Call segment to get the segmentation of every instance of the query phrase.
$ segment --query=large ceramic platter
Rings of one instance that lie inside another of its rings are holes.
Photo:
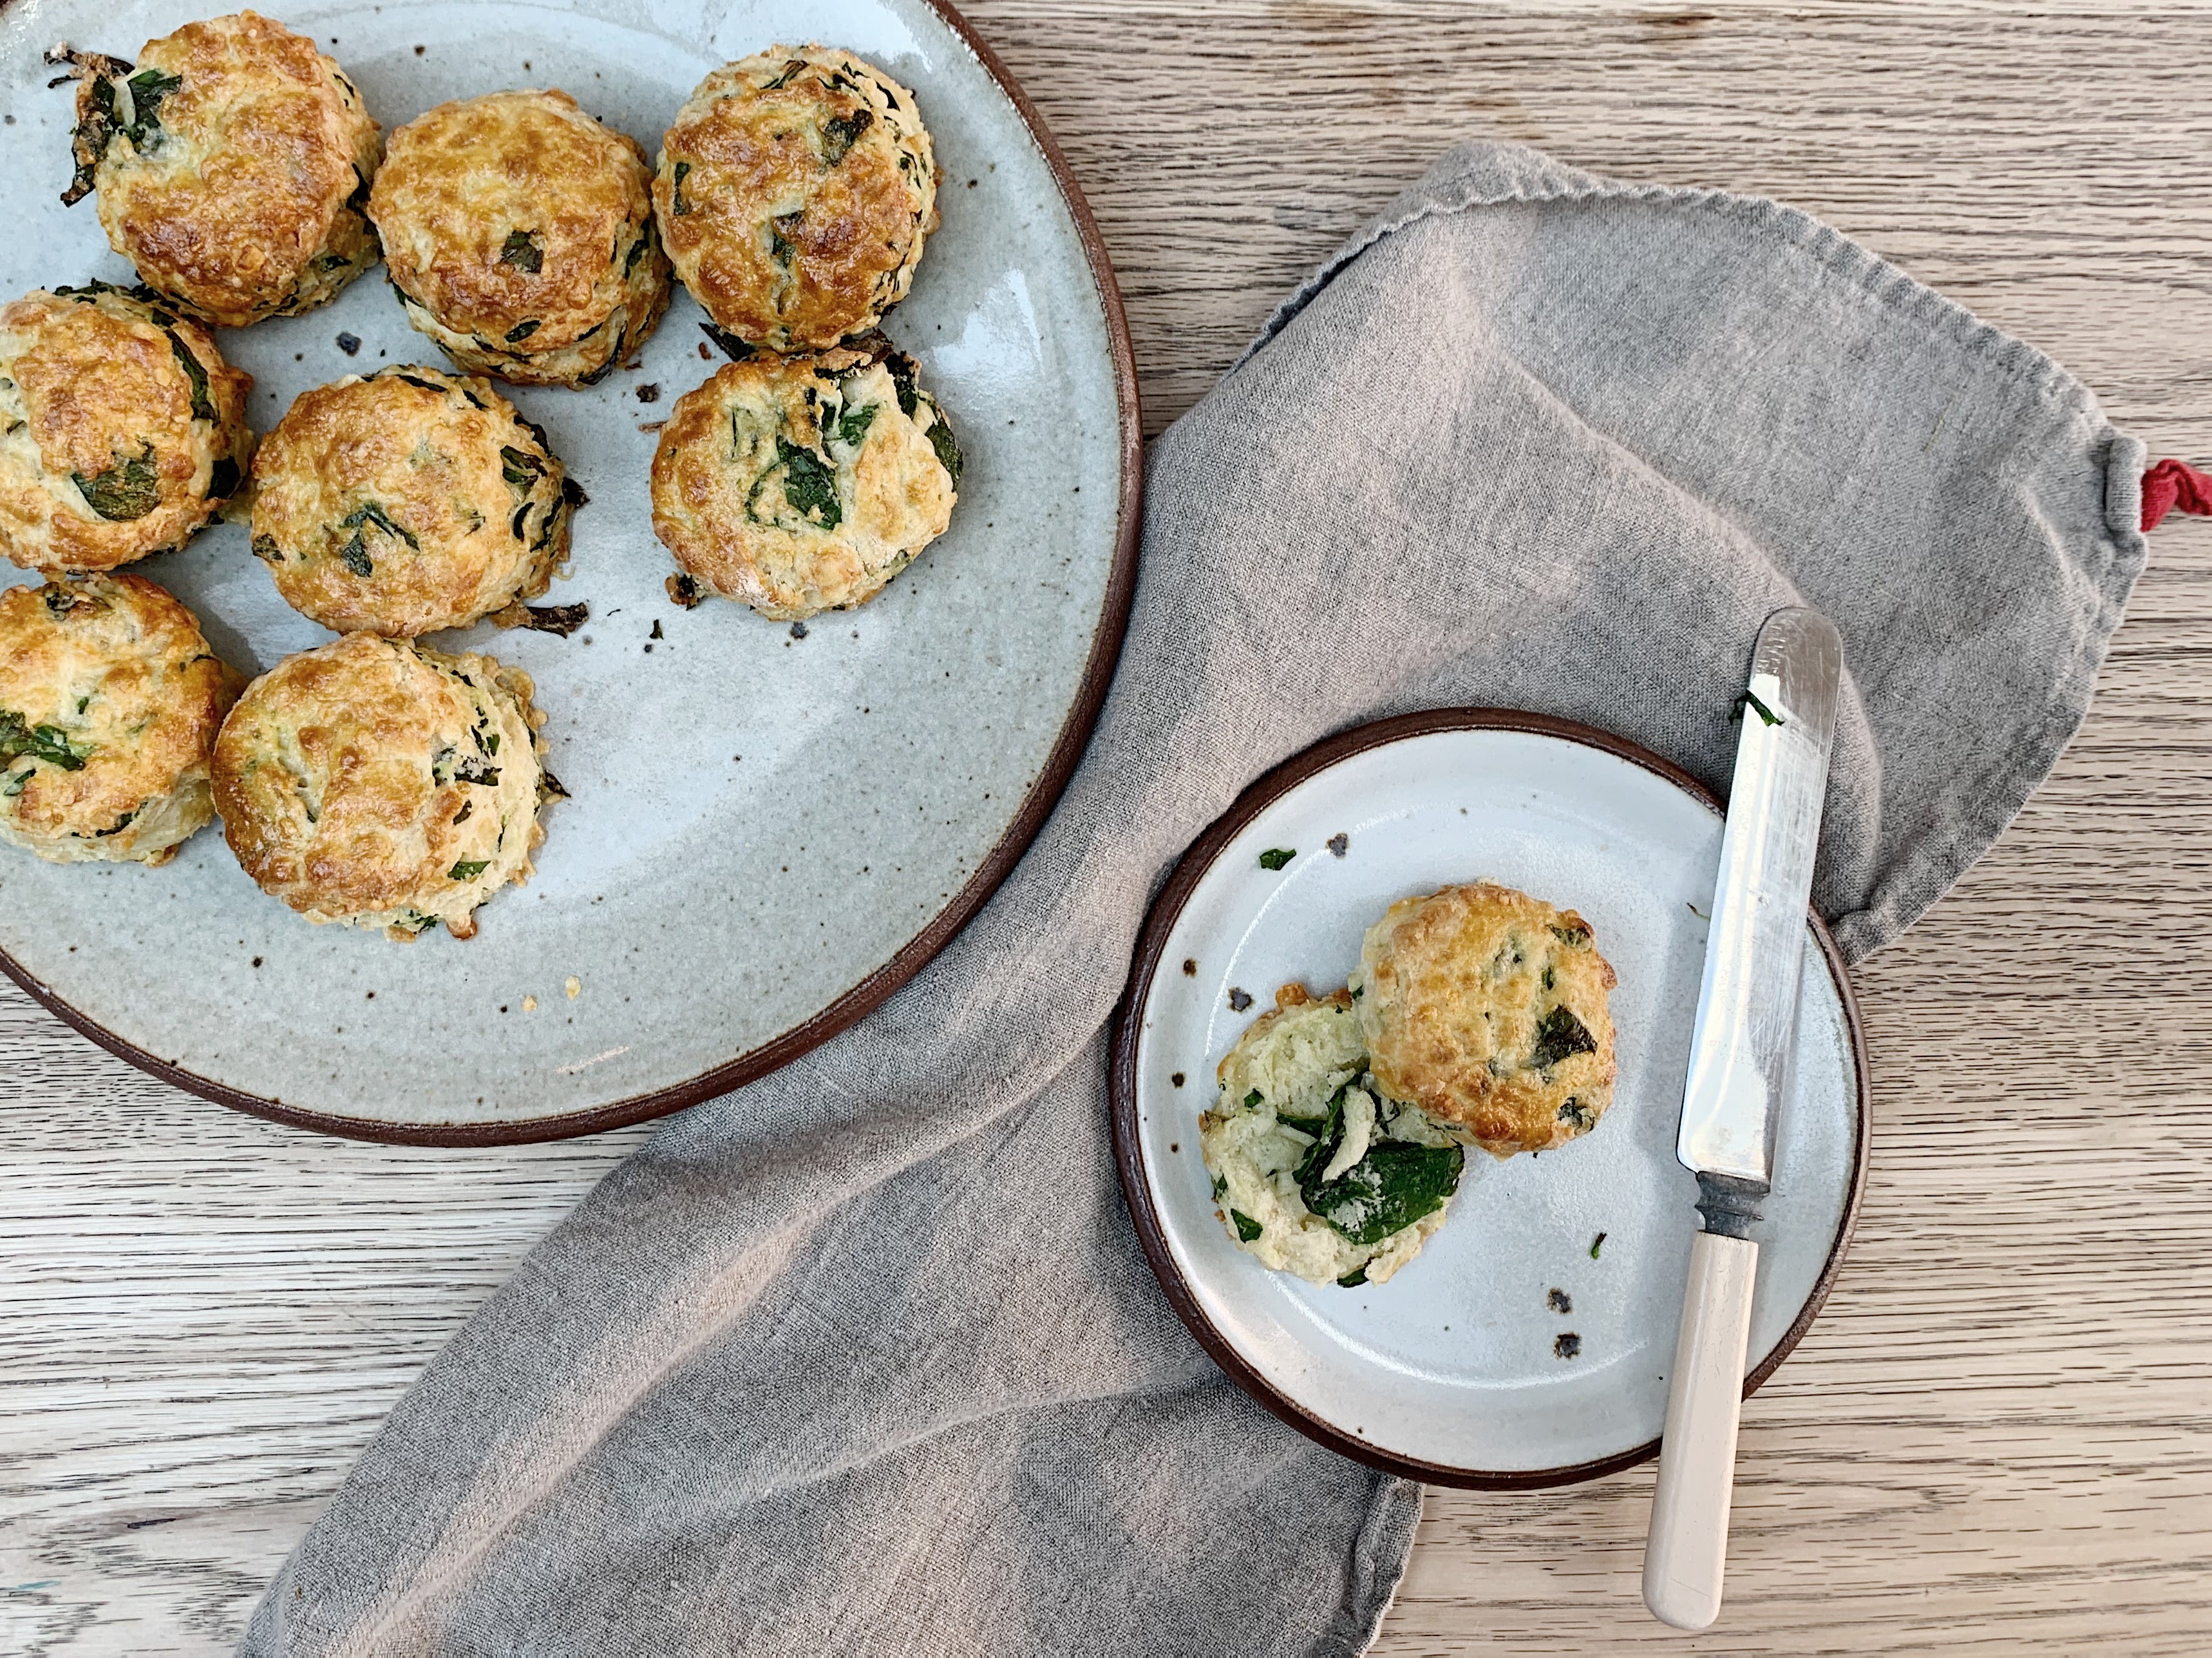
[[[591,621],[571,638],[489,628],[431,637],[434,648],[488,649],[535,676],[555,772],[574,797],[549,808],[536,878],[484,907],[477,938],[396,944],[374,933],[309,925],[255,889],[210,829],[167,867],[49,866],[10,850],[0,863],[0,966],[81,1030],[161,1076],[222,1102],[333,1132],[441,1143],[537,1138],[592,1131],[675,1108],[763,1074],[853,1021],[914,972],[981,905],[1043,820],[1086,738],[1117,653],[1133,569],[1140,459],[1134,375],[1113,278],[1091,220],[1051,140],[994,59],[951,9],[919,0],[276,0],[271,11],[337,58],[387,131],[442,101],[514,87],[558,88],[653,151],[685,94],[710,68],[775,42],[848,46],[915,89],[943,167],[942,216],[911,295],[885,324],[949,411],[969,461],[952,528],[875,602],[798,630],[723,600],[685,612],[662,588],[674,565],[651,535],[647,486],[655,421],[716,365],[702,359],[702,314],[683,292],[638,364],[586,391],[510,389],[592,497],[577,518],[572,573],[543,602],[589,604]],[[106,247],[91,200],[67,210],[71,90],[48,90],[41,52],[60,40],[126,58],[217,0],[18,0],[0,12],[0,106],[8,166],[0,177],[0,294],[132,274]],[[386,363],[443,361],[408,324],[378,270],[321,311],[219,335],[226,358],[253,374],[252,425],[264,431],[301,390]],[[191,606],[219,652],[250,673],[332,637],[285,607],[237,525],[135,566]]]
[[[1627,1466],[1656,1451],[1695,1217],[1696,1184],[1673,1151],[1723,826],[1718,802],[1687,775],[1626,742],[1558,721],[1492,710],[1446,710],[1394,719],[1333,739],[1261,779],[1186,854],[1147,920],[1116,1033],[1111,1076],[1115,1143],[1124,1190],[1149,1259],[1187,1326],[1248,1392],[1296,1426],[1349,1455],[1413,1478],[1480,1487],[1557,1485]],[[1366,928],[1395,899],[1479,877],[1498,880],[1583,914],[1620,977],[1612,1001],[1619,1068],[1613,1106],[1591,1134],[1552,1152],[1499,1162],[1474,1152],[1446,1222],[1419,1257],[1382,1285],[1316,1287],[1267,1270],[1235,1247],[1217,1216],[1195,1132],[1219,1059],[1282,984],[1299,980],[1320,993],[1343,984]],[[1812,1320],[1839,1264],[1855,1215],[1867,1144],[1863,1070],[1850,989],[1826,930],[1808,915],[1800,1019],[1759,1259],[1746,1389],[1771,1373]],[[1279,872],[1261,866],[1261,852],[1296,851]]]

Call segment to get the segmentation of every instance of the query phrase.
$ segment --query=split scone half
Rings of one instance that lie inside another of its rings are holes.
[[[50,572],[106,570],[181,545],[220,512],[239,486],[252,448],[245,412],[252,377],[227,366],[209,334],[143,290],[125,290],[96,282],[82,288],[34,291],[0,310],[0,552],[18,566]]]
[[[243,680],[214,655],[191,612],[154,582],[135,576],[97,576],[0,591],[0,838],[52,862],[167,863],[183,842],[213,819],[210,757],[219,727]]]
[[[410,939],[441,923],[457,938],[474,936],[474,910],[509,881],[520,884],[532,873],[531,852],[544,838],[537,816],[542,801],[561,792],[544,769],[529,676],[481,655],[447,655],[362,632],[285,660],[248,686],[223,724],[214,751],[213,791],[229,846],[250,877],[310,921],[385,929],[392,938]]]
[[[693,92],[665,136],[653,186],[655,210],[676,273],[718,326],[747,344],[783,352],[825,348],[874,326],[910,290],[927,237],[938,226],[936,160],[912,92],[849,52],[814,46],[773,48],[712,71]]]
[[[368,208],[384,247],[389,277],[414,326],[463,369],[523,384],[578,387],[596,383],[651,336],[669,304],[672,277],[653,222],[649,172],[641,145],[586,114],[565,91],[514,90],[441,105],[393,132]]]
[[[295,314],[325,303],[376,260],[378,245],[364,212],[382,149],[380,130],[348,77],[307,39],[249,10],[186,25],[145,46],[137,65],[58,47],[49,59],[70,63],[77,77],[75,180],[62,198],[71,204],[96,188],[100,218],[114,250],[134,265],[141,280],[201,320],[237,328],[264,317]]]
[[[949,526],[963,460],[943,412],[916,381],[915,365],[878,336],[863,349],[844,349],[802,357],[757,356],[728,364],[677,401],[659,436],[651,473],[653,528],[685,573],[670,583],[678,602],[696,602],[703,590],[742,600],[773,620],[793,620],[866,602]]]
[[[1554,1148],[1595,1128],[1611,1102],[1616,1066],[1609,998],[1617,975],[1595,947],[1592,928],[1581,917],[1504,886],[1479,881],[1401,900],[1367,931],[1352,987],[1374,1078],[1389,1095],[1419,1106],[1430,1120],[1462,1143],[1502,1157]]]
[[[1465,1153],[1417,1107],[1386,1097],[1370,1077],[1361,1021],[1347,991],[1316,1001],[1300,984],[1279,989],[1274,1009],[1254,1021],[1220,1064],[1218,1101],[1200,1117],[1200,1146],[1221,1217],[1238,1247],[1271,1269],[1347,1287],[1386,1281],[1409,1261],[1439,1227],[1462,1173]]]
[[[537,428],[484,381],[416,366],[394,366],[303,393],[263,442],[254,461],[253,552],[268,564],[281,596],[301,613],[332,631],[404,637],[465,625],[546,590],[554,570],[568,558],[573,512],[584,498]]]

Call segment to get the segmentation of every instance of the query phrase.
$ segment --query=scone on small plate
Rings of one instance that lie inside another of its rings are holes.
[[[264,442],[255,460],[252,551],[268,564],[281,596],[301,613],[333,631],[405,637],[464,626],[546,590],[553,570],[568,557],[572,514],[583,497],[536,428],[484,381],[416,366],[394,366],[303,393]]]
[[[411,939],[441,923],[456,938],[474,936],[474,910],[502,886],[527,879],[532,849],[544,839],[538,808],[559,789],[544,771],[536,730],[544,723],[528,675],[481,655],[447,655],[362,632],[288,658],[250,685],[224,722],[214,751],[213,793],[230,849],[256,883],[313,922],[385,929],[392,938]]]
[[[1440,1225],[1463,1172],[1464,1151],[1415,1107],[1383,1096],[1369,1076],[1364,1035],[1347,991],[1315,1000],[1301,984],[1279,989],[1275,1009],[1253,1022],[1218,1065],[1219,1099],[1200,1119],[1200,1148],[1221,1219],[1239,1247],[1268,1266],[1317,1283],[1382,1283],[1411,1260]]]
[[[593,385],[652,335],[670,302],[672,274],[653,222],[647,165],[641,145],[587,115],[565,91],[517,90],[441,105],[395,131],[369,200],[369,212],[382,241],[390,278],[412,324],[463,369],[526,385]]]
[[[364,212],[381,151],[381,133],[349,78],[312,41],[251,10],[186,25],[145,46],[136,66],[91,53],[57,52],[77,74],[75,180],[62,199],[70,204],[97,188],[99,216],[114,250],[134,265],[142,281],[202,320],[229,328],[323,305],[375,261],[379,249]]]
[[[776,46],[713,71],[695,89],[665,135],[653,186],[655,210],[678,276],[717,326],[747,344],[781,352],[826,348],[873,327],[910,290],[927,237],[938,226],[936,160],[912,92],[842,48]]]
[[[694,602],[703,590],[740,600],[774,620],[795,620],[866,602],[949,526],[963,460],[948,424],[933,398],[916,383],[915,365],[878,335],[854,348],[785,358],[764,354],[730,363],[677,401],[660,434],[651,471],[653,528],[685,573],[670,584],[679,602]]]
[[[208,332],[147,295],[95,283],[82,288],[34,291],[0,310],[0,553],[19,566],[52,573],[106,570],[181,545],[219,513],[239,486],[252,448],[244,411],[252,378],[226,365]]]
[[[211,820],[210,754],[218,728],[244,681],[214,655],[191,611],[154,582],[135,576],[98,576],[0,591],[0,838],[53,863],[101,862],[167,863],[185,840]]]
[[[1557,1147],[1595,1127],[1611,1103],[1615,1071],[1614,1034],[1608,1003],[1617,975],[1597,950],[1592,928],[1580,916],[1499,884],[1479,881],[1398,901],[1365,933],[1359,966],[1351,982],[1372,1074],[1389,1095],[1419,1106],[1431,1120],[1463,1143],[1501,1157]]]

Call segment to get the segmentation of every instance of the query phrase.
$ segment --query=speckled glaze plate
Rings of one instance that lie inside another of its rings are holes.
[[[280,0],[266,9],[337,58],[387,131],[442,101],[513,87],[559,88],[652,150],[690,88],[712,67],[777,42],[848,46],[915,89],[943,167],[942,216],[910,296],[885,323],[946,407],[969,460],[952,528],[872,604],[793,630],[723,600],[684,612],[662,589],[673,565],[649,527],[650,424],[708,374],[697,307],[682,292],[639,363],[583,392],[507,388],[592,497],[577,518],[572,573],[543,602],[589,604],[591,620],[573,637],[481,628],[429,637],[435,649],[488,650],[535,676],[555,772],[574,795],[549,808],[536,878],[484,906],[477,938],[396,944],[374,933],[310,925],[255,889],[210,828],[167,867],[50,866],[10,850],[0,863],[0,966],[77,1028],[159,1075],[223,1103],[334,1133],[442,1143],[550,1138],[673,1110],[767,1072],[856,1020],[911,975],[978,909],[1040,826],[1083,747],[1117,655],[1133,573],[1140,469],[1134,371],[1111,271],[1091,219],[1052,141],[996,60],[951,9],[921,0],[386,0],[380,4]],[[0,113],[5,122],[0,294],[133,274],[106,247],[91,201],[64,210],[72,104],[40,58],[57,40],[133,58],[145,40],[228,8],[216,0],[17,0],[0,10]],[[407,324],[379,269],[321,311],[219,335],[225,357],[255,375],[252,424],[264,432],[301,391],[384,363],[443,361]],[[240,526],[218,526],[179,552],[131,566],[182,597],[226,659],[252,673],[331,637],[283,606]]]
[[[1261,778],[1186,854],[1148,917],[1116,1028],[1109,1083],[1122,1188],[1151,1264],[1191,1332],[1249,1393],[1298,1429],[1350,1456],[1414,1478],[1492,1489],[1561,1484],[1619,1470],[1656,1452],[1693,1228],[1696,1181],[1674,1159],[1674,1145],[1722,830],[1720,803],[1686,773],[1626,741],[1560,721],[1495,710],[1449,710],[1389,720],[1331,739]],[[1316,1287],[1267,1270],[1236,1248],[1216,1215],[1195,1133],[1220,1058],[1285,982],[1333,991],[1357,962],[1363,932],[1397,898],[1481,877],[1515,886],[1589,917],[1620,981],[1612,998],[1619,1068],[1613,1105],[1595,1131],[1559,1150],[1501,1162],[1474,1152],[1445,1224],[1419,1257],[1382,1285]],[[1772,1372],[1812,1320],[1840,1263],[1855,1216],[1866,1151],[1865,1085],[1856,1011],[1840,960],[1817,917],[1808,917],[1798,1037],[1761,1245],[1746,1391]],[[1259,864],[1273,848],[1297,852],[1279,873]]]

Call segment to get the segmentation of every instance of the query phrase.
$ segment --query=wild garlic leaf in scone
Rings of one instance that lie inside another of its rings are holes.
[[[0,591],[0,838],[53,863],[109,862],[167,863],[181,843],[211,820],[210,756],[218,728],[243,681],[212,653],[191,612],[155,584],[136,576],[98,576]]]
[[[405,637],[462,626],[546,591],[553,570],[568,557],[573,513],[583,497],[536,428],[483,380],[416,366],[394,366],[303,393],[264,442],[254,462],[253,552],[268,564],[280,594],[298,611],[333,631]]]
[[[363,633],[288,658],[249,686],[223,724],[214,753],[214,795],[231,850],[255,882],[312,921],[382,928],[404,940],[442,923],[457,938],[474,936],[473,911],[505,884],[526,881],[543,831],[536,820],[541,802],[558,791],[544,771],[529,676],[481,655],[447,655]]]
[[[1374,1076],[1389,1094],[1414,1103],[1458,1140],[1501,1156],[1552,1149],[1594,1128],[1611,1102],[1616,1062],[1608,997],[1617,976],[1596,948],[1592,928],[1580,917],[1505,887],[1481,881],[1397,902],[1366,934],[1353,987]]]
[[[1418,1110],[1381,1095],[1368,1076],[1364,1034],[1346,991],[1315,1001],[1300,984],[1279,989],[1275,1009],[1254,1022],[1220,1064],[1218,1103],[1200,1117],[1200,1146],[1221,1217],[1240,1248],[1268,1265],[1315,1283],[1386,1283],[1439,1227],[1463,1171],[1464,1152]]]
[[[61,47],[49,58],[71,64],[77,76],[76,177],[62,199],[71,204],[97,188],[99,216],[115,251],[133,263],[142,281],[194,316],[219,326],[241,327],[262,317],[297,313],[326,302],[377,259],[377,243],[364,211],[381,153],[381,133],[349,78],[308,40],[250,11],[188,24],[143,47],[137,66]]]
[[[937,227],[937,165],[912,92],[842,48],[775,46],[712,72],[695,90],[665,136],[653,183],[654,210],[678,276],[717,325],[745,343],[781,352],[825,348],[874,326],[909,290],[927,237]]]
[[[34,291],[0,310],[0,552],[19,566],[51,572],[105,570],[181,545],[218,513],[240,485],[252,449],[244,411],[252,377],[226,365],[209,333],[144,290],[125,290],[95,282],[82,288]]]
[[[795,620],[866,602],[948,527],[962,459],[942,411],[916,381],[914,364],[877,336],[860,348],[790,357],[763,355],[729,364],[676,403],[660,434],[651,474],[654,531],[695,585],[742,600],[773,620]]]
[[[641,145],[586,114],[565,91],[502,92],[437,107],[393,132],[368,208],[382,241],[391,280],[411,322],[462,368],[525,385],[593,385],[651,337],[670,302],[672,277],[653,221],[649,172]]]

